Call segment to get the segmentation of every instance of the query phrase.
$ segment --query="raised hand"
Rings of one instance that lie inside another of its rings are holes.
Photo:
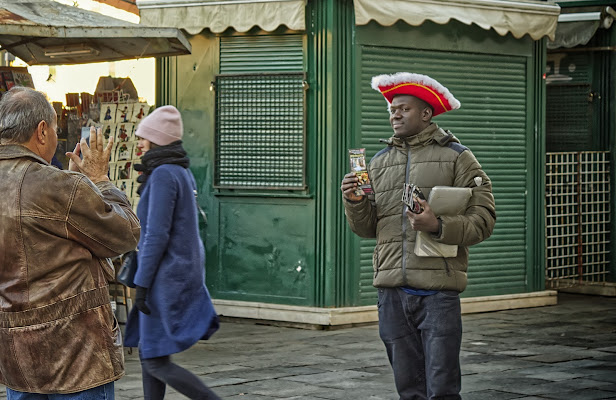
[[[90,146],[83,137],[77,144],[73,152],[67,152],[66,156],[70,158],[68,170],[84,173],[93,183],[104,181],[109,181],[108,175],[109,165],[109,160],[113,144],[113,138],[109,136],[109,140],[106,146],[103,145],[104,136],[99,128],[90,127]],[[83,159],[79,158],[80,154],[83,154]]]

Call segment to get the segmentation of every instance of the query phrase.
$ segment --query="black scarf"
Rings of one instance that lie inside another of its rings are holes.
[[[142,164],[135,164],[134,169],[142,174],[137,178],[137,182],[141,184],[136,192],[141,195],[145,183],[155,168],[161,165],[168,164],[176,164],[185,168],[189,168],[189,159],[182,145],[182,141],[178,140],[168,145],[164,146],[155,147],[147,151],[141,158]]]

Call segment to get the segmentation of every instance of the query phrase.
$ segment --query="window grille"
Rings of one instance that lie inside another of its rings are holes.
[[[546,143],[547,151],[552,152],[592,150],[592,103],[588,100],[592,97],[590,84],[566,84],[558,85],[552,84],[547,86],[546,121],[547,139]]]
[[[546,287],[556,289],[591,282],[605,282],[610,268],[610,170],[610,152],[566,152],[564,153],[548,153],[546,163]]]
[[[230,75],[218,75],[215,82],[216,98],[216,145],[215,186],[219,188],[254,189],[301,190],[305,189],[305,110],[304,72],[300,73],[273,73]]]

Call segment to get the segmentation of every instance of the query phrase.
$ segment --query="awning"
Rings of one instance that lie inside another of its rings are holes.
[[[30,65],[44,64],[46,65],[75,64],[132,59],[137,58],[190,54],[191,46],[184,34],[176,28],[162,28],[146,27],[49,0],[0,0],[0,41],[1,49],[6,50]]]
[[[560,7],[552,2],[523,0],[515,1],[493,0],[450,0],[446,1],[430,0],[354,0],[355,13],[357,25],[366,25],[372,20],[384,26],[390,26],[401,20],[412,26],[418,26],[429,20],[438,24],[447,24],[451,18],[468,25],[475,24],[486,30],[493,29],[499,34],[504,36],[510,32],[516,39],[528,34],[535,41],[545,36],[554,39]]]
[[[548,49],[571,48],[582,45],[587,45],[599,28],[609,29],[612,25],[616,16],[616,12],[611,6],[605,7],[585,7],[582,12],[575,12],[561,13],[558,19],[558,25],[556,31],[555,38],[547,43]]]
[[[580,45],[585,45],[592,39],[600,25],[600,21],[580,21],[559,23],[556,32],[555,39],[547,43],[547,49],[570,48]]]
[[[305,31],[305,14],[306,0],[227,0],[223,1],[209,0],[136,0],[140,11],[141,24],[148,26],[170,26],[183,29],[194,35],[199,33],[206,28],[215,33],[219,33],[231,28],[238,32],[245,32],[256,26],[266,31],[271,32],[283,25],[293,30]]]

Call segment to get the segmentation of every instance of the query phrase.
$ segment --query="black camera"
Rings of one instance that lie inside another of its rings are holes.
[[[420,204],[418,199],[425,200],[425,197],[421,191],[417,186],[413,184],[409,184],[405,183],[403,189],[402,202],[408,206],[409,210],[413,213],[418,214],[422,213],[424,209]]]

